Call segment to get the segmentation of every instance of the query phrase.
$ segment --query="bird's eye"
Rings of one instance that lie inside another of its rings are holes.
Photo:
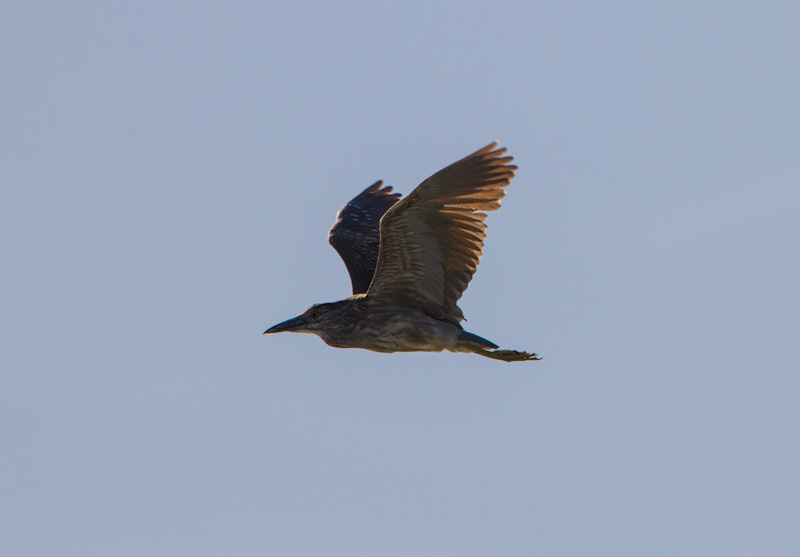
[[[309,313],[309,318],[313,320],[317,320],[319,317],[319,312],[315,310]]]

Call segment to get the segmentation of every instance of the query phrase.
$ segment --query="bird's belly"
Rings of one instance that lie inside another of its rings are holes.
[[[399,316],[392,316],[382,320],[378,323],[373,321],[369,326],[356,327],[352,336],[342,347],[360,348],[380,352],[442,351],[455,349],[461,329],[453,324],[435,319],[425,314],[411,318]]]

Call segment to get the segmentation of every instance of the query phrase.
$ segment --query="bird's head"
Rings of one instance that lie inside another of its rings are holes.
[[[283,332],[290,332],[314,334],[320,334],[320,331],[325,329],[326,325],[330,320],[334,313],[337,307],[337,302],[332,303],[326,303],[316,304],[310,307],[298,316],[278,324],[265,331],[264,334],[269,334]]]

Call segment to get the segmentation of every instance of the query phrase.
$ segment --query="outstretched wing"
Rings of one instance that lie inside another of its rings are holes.
[[[504,155],[506,151],[495,142],[432,175],[385,214],[380,224],[380,250],[376,271],[366,297],[376,304],[397,304],[420,308],[434,317],[457,323],[464,318],[457,303],[476,270],[484,243],[486,214],[478,211],[497,210],[517,167],[510,164],[514,158]]]
[[[401,196],[399,193],[392,193],[392,186],[381,187],[383,182],[378,181],[366,189],[340,209],[335,223],[329,232],[329,242],[337,251],[347,267],[351,280],[353,294],[366,293],[373,277],[378,259],[380,240],[379,222],[384,213],[398,201]]]

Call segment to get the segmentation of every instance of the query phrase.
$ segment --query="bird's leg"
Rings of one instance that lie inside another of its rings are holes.
[[[519,361],[527,361],[542,360],[537,354],[521,351],[496,349],[498,350],[486,350],[476,347],[472,350],[477,354],[490,358],[508,362]]]

